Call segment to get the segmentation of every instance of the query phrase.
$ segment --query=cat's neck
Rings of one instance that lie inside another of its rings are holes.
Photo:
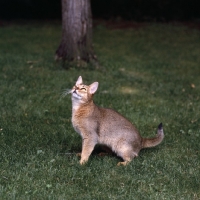
[[[81,106],[81,103],[77,100],[73,100],[72,98],[72,109],[73,111],[77,111]]]
[[[94,100],[91,100],[87,102],[80,102],[80,100],[74,99],[72,99],[72,110],[73,114],[82,108],[87,109],[87,110],[92,109],[95,105],[93,101]]]

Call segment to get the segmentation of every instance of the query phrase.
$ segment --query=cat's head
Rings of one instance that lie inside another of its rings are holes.
[[[77,100],[84,103],[85,102],[87,102],[91,100],[93,96],[93,94],[97,91],[98,87],[98,82],[95,82],[88,86],[83,84],[83,81],[81,76],[79,76],[79,77],[76,82],[76,83],[73,87],[71,91],[72,97],[73,100]]]

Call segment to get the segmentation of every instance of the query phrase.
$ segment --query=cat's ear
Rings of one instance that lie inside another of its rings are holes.
[[[98,84],[100,83],[97,82],[92,83],[89,87],[89,92],[90,94],[94,94],[97,90],[98,88]]]
[[[83,83],[82,78],[80,75],[76,82],[76,85],[81,85]]]

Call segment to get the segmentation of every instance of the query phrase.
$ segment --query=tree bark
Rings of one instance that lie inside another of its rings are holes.
[[[75,62],[74,61],[79,63],[80,61],[89,62],[92,60],[96,60],[96,56],[94,54],[92,44],[92,18],[90,0],[62,0],[62,39],[60,44],[56,52],[55,59],[58,60],[71,61]]]

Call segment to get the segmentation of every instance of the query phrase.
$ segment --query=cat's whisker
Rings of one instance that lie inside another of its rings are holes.
[[[69,94],[73,93],[72,92],[72,90],[70,89],[65,89],[61,94],[61,98],[63,98]]]

